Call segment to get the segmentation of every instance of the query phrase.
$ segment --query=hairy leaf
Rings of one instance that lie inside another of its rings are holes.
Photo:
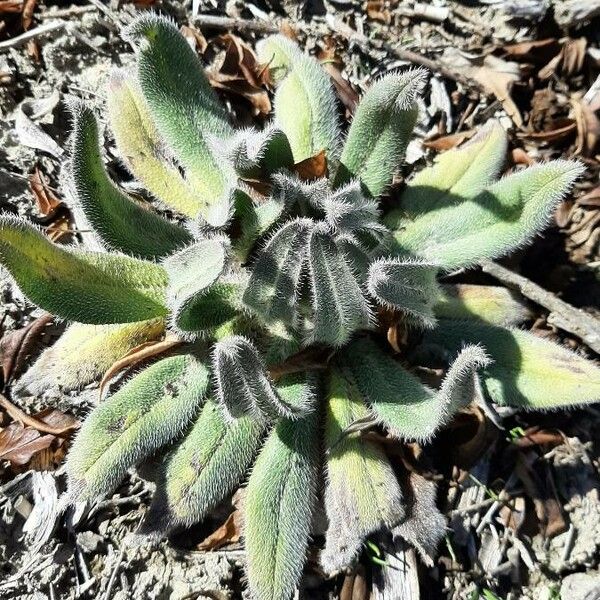
[[[296,303],[299,292],[301,271],[306,260],[306,248],[314,223],[309,219],[297,219],[288,222],[275,232],[261,252],[252,270],[248,285],[244,293],[243,300],[246,306],[263,318],[266,324],[280,322],[292,326],[296,319],[297,308]]]
[[[225,109],[210,86],[197,55],[171,21],[155,15],[145,15],[135,20],[127,30],[127,36],[138,49],[138,76],[143,95],[146,100],[151,114],[161,135],[184,167],[190,184],[205,200],[208,205],[221,200],[229,175],[223,161],[217,161],[210,150],[208,137],[227,139],[232,133]]]
[[[321,342],[336,346],[344,345],[355,331],[371,327],[372,317],[370,308],[344,254],[325,230],[315,228],[311,234],[309,244],[309,265],[312,296],[314,326],[311,335],[311,342]]]
[[[498,325],[506,327],[517,325],[531,317],[531,312],[522,300],[515,294],[506,288],[498,286],[491,286],[464,284],[440,286],[440,291],[433,308],[436,317],[440,318],[463,319],[473,319],[480,320],[492,325]]]
[[[209,383],[208,370],[191,356],[183,355],[164,359],[151,366],[133,378],[111,397],[101,404],[88,416],[74,442],[67,459],[66,467],[69,483],[69,496],[72,501],[93,499],[114,489],[129,468],[135,465],[180,434],[195,415],[203,399]]]
[[[255,202],[249,194],[239,191],[235,198],[235,214],[238,220],[241,230],[240,235],[233,243],[233,249],[243,263],[246,261],[258,239],[262,235],[273,225],[282,214],[284,210],[284,202],[275,197],[270,197],[263,201]]]
[[[174,325],[184,334],[202,331],[220,326],[236,314],[233,302],[237,294],[237,286],[220,278],[226,269],[227,255],[226,241],[218,236],[199,241],[166,259],[164,263],[169,279],[167,290],[168,303],[172,312]]]
[[[411,259],[405,260],[384,258],[372,263],[369,270],[368,289],[370,294],[381,304],[401,311],[406,314],[411,322],[426,327],[433,327],[435,323],[433,307],[439,292],[436,280],[437,269],[435,265],[422,261]]]
[[[496,180],[501,173],[506,157],[508,142],[507,135],[499,122],[491,120],[472,139],[459,148],[450,150],[441,154],[433,165],[418,172],[409,183],[401,196],[399,208],[390,212],[384,219],[391,229],[396,229],[402,216],[408,215],[413,218],[475,196]]]
[[[113,72],[110,80],[107,101],[110,123],[119,152],[129,169],[155,197],[170,207],[189,217],[195,217],[203,207],[206,211],[206,202],[202,195],[195,192],[181,175],[177,166],[165,152],[164,144],[150,114],[137,82],[123,70]]]
[[[248,563],[247,568],[249,585],[252,596],[257,600],[278,600],[291,597],[301,575],[309,536],[317,483],[319,460],[319,424],[318,411],[314,411],[297,421],[282,420],[271,433],[256,462],[248,483],[246,499],[245,543]]]
[[[342,152],[339,168],[335,176],[334,185],[339,186],[357,177],[369,193],[375,197],[383,193],[392,181],[392,177],[403,161],[406,149],[419,112],[415,100],[424,87],[426,72],[422,69],[414,69],[401,74],[394,73],[384,76],[373,84],[363,97],[356,111]]]
[[[450,269],[472,265],[485,258],[497,257],[522,245],[545,226],[553,210],[582,171],[582,165],[574,162],[558,160],[531,167],[503,178],[472,198],[453,197],[433,211],[400,221],[394,235],[401,251],[411,253]]]
[[[494,362],[483,370],[483,385],[495,403],[531,409],[547,409],[588,403],[600,400],[600,369],[594,363],[563,347],[525,331],[511,330],[465,321],[443,321],[435,331],[427,334],[426,340],[440,345],[455,353],[464,343],[482,343]]]
[[[38,230],[24,221],[11,217],[0,217],[0,260],[15,280],[22,292],[35,304],[61,318],[91,324],[125,323],[163,316],[167,313],[164,297],[167,276],[161,267],[152,263],[120,255],[86,252],[54,245]]]
[[[355,422],[368,418],[369,412],[355,387],[338,370],[332,370],[331,375],[326,420],[327,483],[325,491],[325,507],[329,523],[327,531],[325,548],[321,556],[321,563],[325,571],[331,574],[351,566],[358,556],[367,537],[383,528],[391,528],[398,524],[404,515],[402,492],[392,468],[382,448],[377,444],[356,433],[345,434],[345,430]]]
[[[164,256],[192,240],[187,231],[136,203],[119,190],[109,178],[104,166],[101,153],[97,121],[92,110],[79,102],[72,104],[73,117],[72,149],[71,153],[70,174],[77,202],[91,227],[108,247],[133,255],[149,259]]]
[[[474,345],[463,348],[450,368],[439,391],[435,392],[421,383],[417,377],[402,367],[373,342],[367,338],[357,340],[349,345],[342,358],[345,375],[354,381],[363,397],[370,405],[377,419],[386,426],[394,436],[401,438],[423,440],[429,439],[437,429],[448,421],[456,411],[470,403],[476,396],[478,384],[477,370],[488,365],[490,361],[482,349]]]
[[[289,142],[284,132],[272,125],[260,132],[250,128],[238,131],[226,144],[223,150],[219,147],[215,148],[215,154],[222,154],[227,160],[231,161],[236,172],[242,179],[263,179],[282,169],[290,169],[295,165]]]
[[[242,417],[231,423],[226,422],[221,410],[215,402],[208,400],[197,421],[181,443],[166,456],[157,484],[157,490],[148,513],[145,518],[140,533],[164,532],[182,525],[188,527],[202,520],[208,510],[224,499],[244,477],[259,448],[265,428],[264,423],[250,417]]]
[[[213,352],[213,374],[217,399],[222,407],[227,418],[233,420],[245,415],[250,415],[261,420],[265,417],[275,418],[280,417],[295,418],[306,410],[308,402],[301,402],[296,405],[289,404],[281,397],[266,371],[265,364],[253,344],[247,339],[241,336],[232,336],[216,343]],[[293,399],[297,397],[294,390],[290,390]]]
[[[276,125],[286,134],[293,152],[295,163],[299,162],[314,156],[324,149],[329,162],[333,161],[337,158],[340,130],[336,98],[333,86],[328,76],[315,59],[304,54],[294,42],[281,35],[276,35],[259,42],[257,48],[259,58],[263,63],[268,64],[275,81],[278,85],[274,102]]]
[[[50,388],[58,387],[64,391],[78,389],[100,378],[114,363],[132,349],[142,343],[158,339],[164,333],[165,327],[164,319],[153,319],[139,322],[113,325],[90,325],[75,323],[69,326],[54,345],[44,351],[35,363],[18,382],[18,387],[27,390],[30,394],[39,395]]]

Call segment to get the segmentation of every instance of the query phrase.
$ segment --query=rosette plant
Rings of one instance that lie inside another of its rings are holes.
[[[433,550],[440,534],[440,516],[432,505],[417,534],[404,527],[414,514],[396,472],[378,438],[363,433],[374,427],[390,439],[427,441],[461,408],[483,395],[497,404],[537,410],[594,401],[599,396],[599,370],[594,364],[564,348],[513,327],[523,315],[522,307],[502,288],[439,285],[439,276],[504,254],[526,243],[540,230],[582,169],[576,162],[552,161],[500,178],[508,143],[501,125],[492,121],[463,147],[448,151],[412,178],[385,213],[379,204],[402,160],[418,115],[416,100],[427,79],[423,70],[387,74],[366,90],[345,136],[332,83],[318,63],[281,35],[259,42],[258,57],[268,68],[275,88],[273,121],[263,129],[234,129],[203,71],[201,61],[169,20],[145,15],[132,23],[126,34],[136,51],[136,69],[111,75],[107,100],[109,125],[121,160],[148,193],[143,200],[115,184],[106,171],[97,117],[83,102],[73,102],[72,146],[66,186],[79,224],[94,232],[94,248],[54,245],[34,226],[13,217],[1,217],[0,257],[26,298],[70,324],[57,344],[45,351],[20,383],[35,393],[56,382],[66,390],[89,383],[134,347],[168,333],[185,343],[131,377],[89,414],[66,459],[70,501],[91,501],[114,490],[128,471],[152,455],[161,456],[155,495],[141,531],[159,535],[197,522],[246,479],[244,536],[249,587],[255,599],[285,600],[293,594],[301,576],[316,507],[323,501],[328,523],[321,563],[327,574],[352,566],[368,537],[382,530],[397,530],[425,553]],[[382,334],[391,317],[449,365],[439,390],[427,386],[407,367],[406,356]]]

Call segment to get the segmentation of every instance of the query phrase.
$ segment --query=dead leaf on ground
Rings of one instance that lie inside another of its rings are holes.
[[[567,140],[575,134],[578,130],[577,123],[574,119],[564,118],[560,119],[557,119],[549,124],[547,129],[543,131],[523,132],[517,132],[518,137],[534,141],[552,144]]]
[[[538,75],[540,79],[544,80],[548,79],[557,74],[563,75],[565,77],[570,77],[578,73],[582,70],[585,59],[587,46],[587,39],[583,37],[576,39],[568,39],[564,42],[560,51],[555,57],[548,62],[548,64],[539,71]]]
[[[50,186],[46,177],[36,164],[33,172],[29,178],[29,185],[34,197],[39,212],[42,217],[50,218],[56,213],[57,209],[63,205],[62,202],[56,195]]]
[[[427,148],[440,152],[448,150],[456,147],[472,137],[476,133],[477,129],[472,129],[456,133],[423,141],[422,145]]]
[[[321,150],[317,155],[308,158],[294,165],[292,169],[295,174],[301,179],[305,181],[312,181],[312,180],[327,176],[327,160],[325,150]]]
[[[22,328],[8,332],[0,340],[0,364],[2,371],[4,385],[6,385],[12,378],[18,374],[35,343],[46,327],[52,320],[52,315],[45,314]]]
[[[521,128],[523,124],[522,117],[518,108],[511,96],[512,85],[520,80],[520,71],[517,63],[505,61],[492,55],[485,56],[482,66],[476,67],[471,67],[468,74],[482,86],[486,92],[493,94],[502,105],[504,109],[514,122],[517,127]]]
[[[526,494],[533,502],[541,533],[546,537],[552,537],[567,530],[567,525],[563,516],[561,504],[556,495],[556,491],[548,469],[543,476],[537,470],[545,467],[537,465],[537,454],[531,450],[526,450],[517,454],[516,472],[524,487]]]
[[[600,138],[600,121],[594,112],[586,102],[580,100],[574,99],[572,104],[575,116],[577,131],[577,138],[576,147],[574,152],[576,155],[593,156],[596,147]]]
[[[558,42],[555,38],[546,38],[548,39],[526,41],[518,43],[506,45],[502,49],[506,56],[515,59],[538,64],[545,64],[560,51],[560,46]]]
[[[70,214],[66,214],[55,217],[51,224],[46,227],[46,232],[49,239],[53,242],[57,242],[63,238],[75,232]]]
[[[32,459],[34,455],[50,447],[56,437],[48,434],[42,435],[35,429],[28,427],[24,427],[21,423],[13,422],[0,432],[0,460],[7,460],[14,466],[24,466]]]
[[[369,588],[366,577],[366,571],[364,565],[358,564],[353,571],[345,576],[342,587],[340,591],[339,600],[368,600],[370,595]]]
[[[23,8],[23,2],[19,0],[0,0],[0,14],[18,14],[22,12]]]
[[[25,0],[23,5],[22,16],[22,26],[25,31],[29,29],[32,25],[34,12],[37,4],[37,0]]]
[[[214,39],[211,43],[224,48],[219,63],[207,71],[210,82],[214,87],[222,89],[244,98],[250,102],[254,109],[255,114],[268,115],[271,111],[271,103],[265,87],[269,80],[269,72],[267,67],[260,65],[252,48],[234,34],[225,34]]]
[[[239,542],[241,535],[241,526],[242,520],[240,511],[237,509],[231,513],[225,522],[216,530],[204,539],[198,546],[198,550],[205,551],[215,550],[229,544]]]
[[[188,26],[184,25],[179,29],[184,37],[196,52],[201,55],[204,53],[208,46],[208,43],[202,32],[195,28]]]
[[[538,445],[539,446],[547,446],[551,448],[564,443],[566,438],[564,434],[558,430],[553,430],[541,429],[538,427],[531,427],[525,431],[523,435],[512,442],[515,445],[520,448],[527,448]]]
[[[100,383],[99,390],[99,395],[102,399],[103,392],[107,384],[116,374],[125,369],[139,364],[151,358],[153,358],[183,344],[182,340],[172,337],[168,337],[160,341],[152,341],[143,343],[130,350],[130,351],[114,363],[106,372]]]
[[[345,107],[347,111],[347,117],[350,117],[354,112],[359,101],[359,95],[351,86],[347,80],[342,76],[343,64],[342,60],[336,51],[336,44],[335,39],[331,36],[327,36],[324,40],[324,47],[318,51],[317,57],[323,68],[330,76],[338,96]]]
[[[528,155],[526,151],[521,148],[514,148],[511,152],[511,156],[512,162],[516,165],[525,165],[530,166],[535,164],[535,160]]]
[[[369,19],[373,20],[389,25],[391,22],[391,15],[390,11],[386,8],[384,0],[369,0],[366,4],[366,12]]]

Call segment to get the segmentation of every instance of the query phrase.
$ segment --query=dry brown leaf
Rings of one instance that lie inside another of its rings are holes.
[[[523,124],[522,117],[518,108],[512,98],[510,93],[514,83],[520,80],[520,74],[516,63],[508,62],[496,57],[488,54],[485,58],[482,66],[469,68],[469,75],[479,83],[487,93],[493,94],[502,105],[507,114],[511,117],[517,127],[521,128]]]
[[[55,439],[54,435],[41,435],[37,430],[28,427],[26,428],[20,423],[14,422],[0,432],[0,460],[7,460],[14,466],[21,466],[25,465],[38,453],[50,447]]]
[[[538,445],[552,448],[565,442],[565,435],[558,430],[551,430],[541,429],[538,427],[531,427],[524,432],[523,436],[513,440],[513,444],[521,448],[527,448]]]
[[[205,551],[215,550],[225,545],[238,542],[241,536],[241,527],[242,519],[240,510],[236,509],[229,516],[225,522],[216,530],[204,539],[198,546],[198,550]]]
[[[71,217],[68,213],[54,218],[51,224],[46,227],[46,232],[49,238],[52,242],[56,242],[60,240],[64,237],[74,232],[72,226]]]
[[[99,386],[99,393],[101,399],[103,392],[108,382],[118,373],[129,367],[134,366],[142,362],[155,357],[183,344],[182,340],[172,337],[168,337],[160,342],[152,341],[143,343],[130,350],[127,354],[113,364],[106,372]]]
[[[336,90],[338,96],[347,110],[347,117],[350,117],[354,112],[359,100],[359,95],[342,76],[343,63],[336,51],[336,42],[332,36],[327,36],[324,41],[324,47],[318,52],[317,57],[323,68],[330,76]]]
[[[39,213],[44,217],[51,217],[55,214],[57,209],[62,206],[62,201],[58,198],[49,185],[44,173],[36,165],[33,172],[30,176],[29,181],[30,188],[34,196]]]
[[[7,333],[0,340],[0,365],[2,369],[3,380],[5,385],[20,371],[35,342],[52,319],[52,315],[45,314],[24,327]]]
[[[517,133],[518,137],[525,138],[534,141],[549,143],[556,143],[567,139],[577,132],[577,124],[575,120],[567,118],[557,119],[548,125],[546,130],[538,132],[531,132]]]
[[[33,20],[33,15],[37,4],[37,0],[25,0],[23,7],[21,20],[22,24],[23,30],[27,30],[31,27]]]
[[[294,171],[299,178],[305,181],[309,181],[327,176],[327,160],[325,150],[321,150],[317,155],[308,158],[294,165],[292,170]]]
[[[208,46],[208,43],[202,32],[197,29],[193,27],[183,25],[180,29],[181,33],[190,44],[195,50],[198,54],[203,55]]]
[[[577,139],[575,151],[575,155],[593,156],[596,147],[600,138],[600,120],[587,104],[580,100],[573,100],[572,103],[575,115],[577,132]]]
[[[339,600],[368,600],[370,595],[369,588],[366,577],[366,571],[364,565],[358,564],[352,573],[346,575],[342,587],[340,591]]]
[[[385,2],[382,0],[369,0],[366,4],[366,9],[367,17],[372,20],[378,21],[385,24],[390,24],[391,20],[391,15],[390,11],[385,8]]]
[[[255,114],[268,115],[271,111],[271,103],[265,86],[269,79],[268,69],[258,63],[256,55],[251,47],[235,35],[229,33],[220,36],[211,42],[225,48],[219,65],[209,70],[208,75],[213,86],[225,90],[242,97],[249,101],[253,107]]]
[[[476,133],[476,129],[472,129],[436,138],[435,139],[425,140],[422,145],[427,148],[440,152],[451,149],[461,144],[472,137]]]
[[[582,70],[585,59],[587,46],[587,41],[584,37],[576,39],[568,39],[564,42],[560,51],[548,64],[539,71],[538,75],[540,79],[544,80],[548,79],[557,74],[560,74],[566,77],[572,76],[578,73]]]
[[[520,148],[514,148],[511,153],[512,162],[516,165],[525,165],[530,166],[535,164],[535,160],[530,157],[524,149]]]
[[[504,504],[500,510],[500,517],[504,523],[504,525],[516,533],[520,530],[525,520],[526,514],[526,503],[523,497],[519,496],[511,500],[510,505]]]
[[[560,45],[554,37],[541,40],[536,40],[528,41],[507,45],[502,48],[505,54],[512,59],[519,59],[530,62],[537,63],[546,63],[560,51]]]
[[[0,0],[0,14],[4,14],[15,13],[17,14],[22,12],[23,8],[23,2],[15,0]]]

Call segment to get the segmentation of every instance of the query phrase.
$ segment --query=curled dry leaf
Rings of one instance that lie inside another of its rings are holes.
[[[56,437],[48,434],[42,435],[35,429],[29,427],[25,427],[20,423],[14,422],[0,432],[0,460],[5,460],[10,462],[14,466],[24,466],[38,453],[50,447]]]
[[[198,550],[205,551],[215,550],[225,545],[238,542],[241,536],[242,518],[240,511],[237,509],[231,513],[225,522],[216,530],[204,539],[198,546]]]
[[[259,64],[254,50],[234,34],[225,34],[215,39],[214,43],[225,48],[225,50],[220,63],[207,72],[211,83],[215,87],[226,90],[249,101],[253,107],[256,114],[268,115],[271,111],[271,103],[267,92],[264,86],[268,81],[268,69]]]
[[[2,369],[3,380],[5,386],[19,372],[38,338],[42,333],[46,327],[52,320],[52,315],[45,314],[24,327],[7,333],[0,340],[0,365]]]
[[[193,27],[187,26],[185,25],[180,28],[182,34],[191,46],[195,49],[197,53],[202,55],[206,50],[208,46],[208,43],[201,31]]]
[[[422,145],[427,148],[440,152],[452,149],[458,146],[475,135],[476,131],[474,128],[470,130],[464,131],[424,141]]]
[[[560,74],[566,77],[571,77],[582,70],[586,54],[587,42],[586,38],[582,37],[577,39],[567,39],[563,45],[559,53],[544,67],[538,73],[539,78],[543,80],[551,78],[554,74]]]
[[[45,175],[36,164],[34,171],[30,176],[29,181],[30,188],[34,196],[38,210],[41,216],[51,218],[56,212],[58,208],[62,206],[62,201],[56,195],[50,186]]]

